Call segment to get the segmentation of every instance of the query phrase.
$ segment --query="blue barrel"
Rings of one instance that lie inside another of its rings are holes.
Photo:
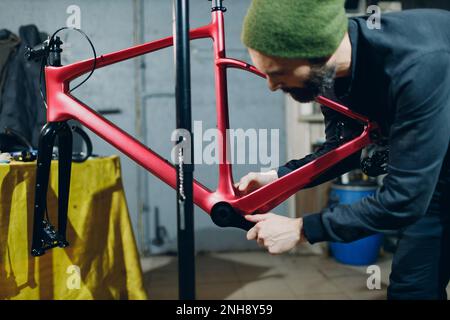
[[[338,243],[330,242],[330,246],[331,252],[335,259],[343,264],[354,265],[370,265],[376,262],[383,240],[383,234],[379,233],[350,243]],[[330,201],[336,201],[342,204],[349,204],[360,201],[363,198],[374,194],[377,188],[377,185],[341,185],[333,184],[331,188],[330,197]]]

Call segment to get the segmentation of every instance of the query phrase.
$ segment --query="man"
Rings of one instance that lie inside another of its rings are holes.
[[[396,232],[399,236],[398,247],[394,256],[388,291],[388,299],[447,299],[445,290],[450,276],[450,63],[450,12],[438,10],[413,10],[381,15],[381,29],[372,29],[367,17],[346,18],[343,0],[279,0],[275,1],[253,0],[244,22],[242,38],[256,67],[266,73],[270,90],[281,89],[300,102],[312,101],[317,95],[334,96],[350,108],[378,122],[389,143],[389,159],[383,185],[376,194],[351,205],[340,205],[297,219],[293,219],[273,214],[246,216],[257,224],[246,234],[249,240],[255,239],[272,254],[285,252],[304,240],[313,243],[324,241],[350,242],[378,232]],[[342,143],[336,136],[337,124],[346,119],[333,111],[322,108],[325,117],[327,142],[321,150],[300,160],[294,160],[279,168],[265,173],[250,173],[235,185],[244,195],[292,171]],[[359,166],[360,154],[355,154],[321,176],[315,184],[331,179]],[[345,122],[344,131],[347,139],[360,132],[359,126]]]

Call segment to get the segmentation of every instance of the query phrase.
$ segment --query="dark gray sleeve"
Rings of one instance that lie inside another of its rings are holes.
[[[325,129],[326,141],[317,151],[304,157],[304,158],[289,161],[285,165],[278,168],[277,172],[279,178],[303,166],[324,154],[336,148],[344,142],[349,140],[360,134],[363,129],[362,125],[335,111],[329,108],[321,106],[321,110],[324,116],[325,122]],[[305,188],[313,187],[325,182],[333,179],[349,171],[359,167],[361,152],[357,152],[341,161],[321,175]]]
[[[431,200],[450,141],[450,54],[441,52],[427,55],[399,74],[397,80],[392,85],[391,95],[396,107],[395,119],[389,134],[389,150],[388,173],[383,182],[383,186],[372,196],[350,205],[339,205],[304,217],[304,233],[309,242],[330,241],[346,242],[353,241],[377,232],[385,232],[399,229],[410,225],[425,214]]]

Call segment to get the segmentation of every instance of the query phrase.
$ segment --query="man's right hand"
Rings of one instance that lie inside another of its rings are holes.
[[[235,183],[234,187],[235,186],[239,192],[243,195],[247,194],[257,189],[278,179],[277,171],[275,170],[264,172],[250,172],[245,176],[241,178],[239,182]]]

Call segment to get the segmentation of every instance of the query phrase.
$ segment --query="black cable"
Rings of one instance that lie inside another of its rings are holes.
[[[65,30],[73,30],[78,32],[84,36],[89,43],[93,52],[94,60],[93,66],[90,72],[86,78],[80,83],[73,88],[69,90],[69,94],[70,93],[82,85],[91,77],[94,72],[96,68],[97,62],[97,56],[95,48],[92,42],[85,32],[80,29],[76,28],[66,27],[62,27],[54,32],[50,38],[49,37],[49,41],[48,48],[52,45],[55,37],[60,31]],[[47,54],[43,57],[42,62],[40,73],[39,82],[40,93],[44,103],[45,107],[47,108],[46,100],[42,88],[42,77],[44,73],[44,69],[49,55],[49,51],[47,49]]]

